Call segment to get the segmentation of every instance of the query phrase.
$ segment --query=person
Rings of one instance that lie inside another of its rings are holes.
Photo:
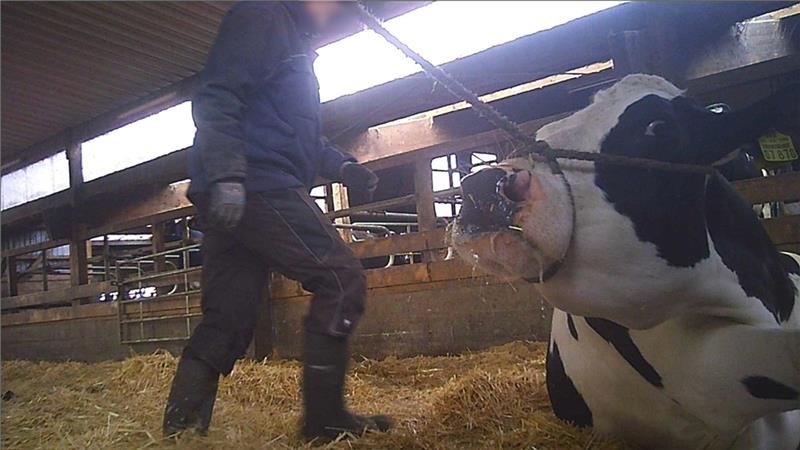
[[[348,354],[348,339],[363,313],[366,290],[365,276],[360,262],[308,194],[318,175],[357,190],[373,192],[379,182],[376,175],[321,137],[319,89],[312,65],[315,56],[308,38],[344,9],[340,2],[245,2],[235,5],[223,19],[193,99],[193,115],[197,130],[189,158],[190,196],[204,225],[202,284],[202,317],[181,356],[165,409],[163,427],[166,436],[176,436],[190,428],[204,435],[210,423],[220,374],[229,375],[237,359],[243,357],[253,335],[257,308],[268,270],[275,270],[299,282],[313,295],[304,325],[304,355],[302,379],[303,406],[302,433],[306,439],[334,438],[343,433],[360,434],[368,430],[386,431],[392,424],[387,416],[366,417],[353,414],[344,407],[343,392]]]

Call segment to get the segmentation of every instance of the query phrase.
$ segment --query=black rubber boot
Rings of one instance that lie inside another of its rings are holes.
[[[343,394],[348,356],[346,340],[324,335],[305,332],[305,354],[303,377],[304,414],[302,433],[307,440],[321,439],[328,440],[337,439],[341,434],[359,436],[369,431],[379,431],[384,432],[391,428],[392,422],[388,416],[361,416],[350,413],[345,407]]]
[[[218,387],[219,373],[203,361],[195,357],[187,348],[181,357],[172,385],[165,410],[163,424],[163,433],[165,437],[176,437],[185,430],[192,429],[200,435],[206,435],[211,420]]]

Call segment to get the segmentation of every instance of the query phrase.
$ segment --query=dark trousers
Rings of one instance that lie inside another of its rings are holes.
[[[207,226],[203,240],[202,298],[203,318],[191,337],[187,349],[224,374],[229,374],[236,360],[243,357],[253,336],[258,307],[269,270],[274,270],[301,283],[304,289],[313,293],[309,312],[304,323],[309,332],[345,338],[351,333],[363,313],[366,290],[365,276],[360,262],[335,229],[304,189],[288,189],[261,193],[249,193],[245,213],[239,225],[231,232]],[[206,199],[194,198],[202,220]]]

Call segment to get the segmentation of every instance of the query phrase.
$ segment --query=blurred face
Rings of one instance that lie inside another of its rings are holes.
[[[317,28],[323,28],[329,24],[333,18],[341,12],[344,6],[338,1],[308,1],[303,3],[306,10]]]

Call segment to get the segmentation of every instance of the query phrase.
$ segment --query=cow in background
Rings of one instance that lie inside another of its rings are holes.
[[[515,158],[462,179],[464,204],[452,230],[452,242],[462,258],[501,277],[539,282],[539,291],[555,307],[547,365],[547,382],[554,413],[562,419],[652,449],[750,449],[797,450],[800,443],[800,308],[797,304],[800,273],[797,260],[776,251],[755,214],[722,176],[649,170],[592,162],[561,159],[562,176],[530,158]],[[536,137],[552,147],[654,159],[673,163],[710,164],[771,129],[798,131],[799,88],[787,89],[744,110],[718,115],[696,105],[672,84],[656,76],[630,75],[595,96],[590,106],[539,130]]]

